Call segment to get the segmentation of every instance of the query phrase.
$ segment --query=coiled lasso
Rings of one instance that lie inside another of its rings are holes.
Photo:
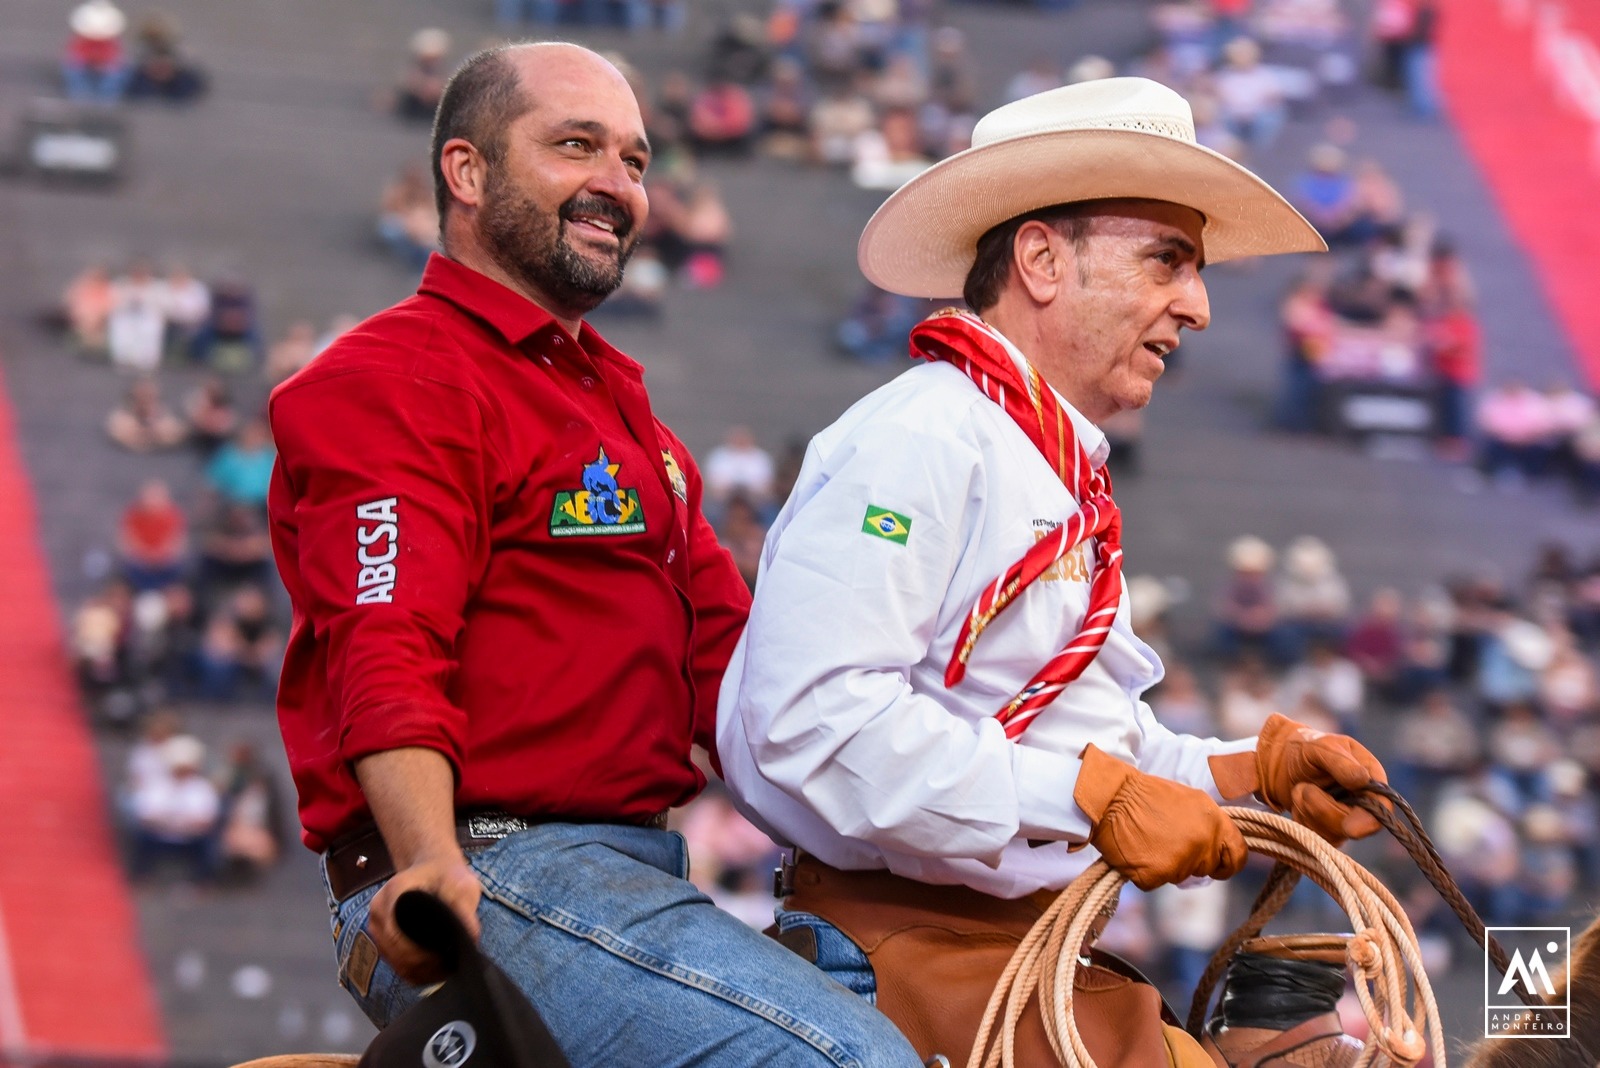
[[[1437,1004],[1423,968],[1415,934],[1400,904],[1370,872],[1313,832],[1277,814],[1229,806],[1223,810],[1237,823],[1250,849],[1295,868],[1323,888],[1344,909],[1355,931],[1347,953],[1358,999],[1369,1026],[1369,1036],[1355,1068],[1410,1067],[1431,1051],[1435,1068],[1446,1068],[1445,1049]],[[1096,921],[1114,911],[1125,878],[1099,859],[1063,892],[1022,941],[992,993],[967,1068],[1015,1068],[1014,1036],[1024,1009],[1036,989],[1047,1037],[1060,1062],[1068,1068],[1097,1068],[1074,1023],[1069,1000],[1081,950],[1091,939]]]

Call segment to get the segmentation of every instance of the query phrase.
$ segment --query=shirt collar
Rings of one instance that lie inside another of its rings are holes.
[[[535,338],[571,337],[549,312],[528,298],[481,273],[441,254],[435,253],[429,257],[417,293],[433,296],[453,304],[489,325],[513,347]],[[575,340],[589,357],[614,362],[637,376],[642,376],[642,366],[613,347],[589,323],[583,323]],[[539,345],[541,354],[550,355],[550,345]]]
[[[1076,436],[1094,468],[1098,469],[1104,465],[1110,454],[1110,444],[1105,434],[1074,407],[1040,375],[1040,381],[1053,392],[1070,419]],[[1021,374],[1026,375],[1029,364],[1025,356],[1013,342],[990,324],[985,323],[988,328],[1003,345]]]

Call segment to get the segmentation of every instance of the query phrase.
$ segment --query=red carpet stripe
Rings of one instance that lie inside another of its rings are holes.
[[[37,541],[33,500],[18,450],[12,410],[0,376],[0,657],[0,926],[0,946],[9,958],[0,962],[0,1060],[44,1053],[100,1057],[162,1057],[166,1053],[156,998],[139,945],[135,911],[115,853],[96,756],[71,675],[43,555]]]
[[[1470,152],[1482,170],[1513,233],[1532,260],[1536,274],[1580,360],[1582,373],[1592,388],[1600,388],[1600,215],[1600,55],[1600,7],[1589,0],[1574,2],[1514,0],[1455,0],[1441,5],[1440,75],[1447,106]],[[1563,86],[1573,87],[1590,97],[1591,118]],[[1536,24],[1535,10],[1541,18],[1557,17],[1563,22]]]

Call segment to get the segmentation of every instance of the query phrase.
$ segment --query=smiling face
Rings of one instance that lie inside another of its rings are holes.
[[[577,319],[595,307],[620,285],[625,263],[638,242],[649,210],[642,177],[651,157],[637,101],[620,72],[598,55],[576,46],[542,45],[512,49],[507,58],[517,71],[529,108],[505,128],[498,160],[476,157],[476,187],[455,194],[475,209],[474,225],[485,252],[510,279],[556,315]]]
[[[1109,201],[1084,216],[1086,231],[1077,243],[1050,228],[1049,239],[1066,267],[1047,301],[1037,306],[1040,346],[1030,354],[1044,378],[1088,418],[1097,421],[1123,410],[1145,407],[1151,399],[1154,382],[1163,374],[1165,357],[1178,347],[1180,329],[1203,330],[1210,321],[1209,302],[1200,270],[1203,265],[1202,217],[1192,209],[1157,201]]]

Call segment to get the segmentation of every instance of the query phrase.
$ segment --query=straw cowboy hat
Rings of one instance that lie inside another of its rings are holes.
[[[1085,82],[1050,90],[1003,106],[980,119],[973,132],[971,148],[941,161],[897,190],[869,220],[858,244],[858,261],[864,276],[881,288],[908,296],[938,298],[960,295],[980,237],[991,228],[1018,215],[1057,204],[1105,198],[1150,198],[1190,207],[1204,215],[1204,253],[1208,263],[1256,255],[1327,250],[1317,231],[1282,197],[1254,173],[1196,142],[1191,109],[1181,95],[1149,79],[1122,77]]]
[[[126,17],[110,0],[89,0],[74,9],[69,18],[70,29],[75,35],[92,40],[110,40],[122,34],[126,26]]]

